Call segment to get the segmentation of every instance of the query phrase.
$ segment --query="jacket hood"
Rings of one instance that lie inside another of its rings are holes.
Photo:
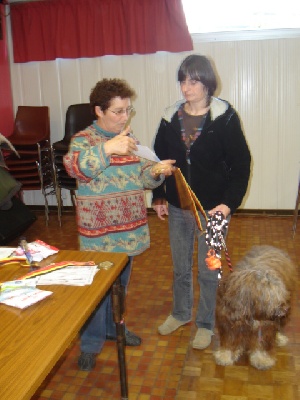
[[[230,104],[226,101],[219,98],[213,97],[210,106],[211,120],[213,121],[214,120],[218,117],[224,114],[230,106]],[[163,117],[167,122],[171,122],[171,120],[173,116],[178,110],[181,105],[185,103],[185,100],[182,99],[167,108],[166,107],[165,113]]]

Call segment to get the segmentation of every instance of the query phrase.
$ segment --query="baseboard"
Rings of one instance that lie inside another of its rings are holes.
[[[238,209],[235,213],[235,215],[248,216],[246,215],[256,216],[254,215],[261,216],[293,216],[294,214],[294,210],[289,209],[280,210],[282,209],[276,209],[278,210],[272,209],[263,210],[259,209]],[[44,206],[40,205],[28,205],[29,209],[33,211],[39,211],[44,212]],[[73,206],[64,206],[63,209],[63,213],[70,213],[74,215],[75,211]],[[57,212],[57,206],[49,206],[49,211],[52,212]],[[155,214],[155,211],[151,208],[147,208],[147,213],[150,214]],[[300,209],[297,214],[300,215]]]
[[[265,215],[268,216],[293,216],[294,214],[294,210],[279,210],[281,209],[276,210],[270,209],[266,210],[252,209],[240,209],[242,210],[237,210],[235,214],[238,215],[256,215],[261,216]],[[298,210],[298,214],[299,216],[299,212]]]
[[[36,212],[40,212],[44,213],[45,211],[45,207],[42,205],[27,205],[31,210]],[[62,214],[69,213],[75,213],[75,210],[73,206],[64,206],[62,212],[64,213]],[[49,212],[53,213],[57,213],[58,211],[58,207],[56,206],[48,206]]]
[[[268,209],[270,210],[250,209],[237,209],[234,215],[241,215],[248,216],[246,215],[256,216],[254,215],[261,216],[293,216],[294,214],[294,210],[276,210]],[[151,208],[148,208],[147,210],[149,214],[154,213],[156,212]],[[298,211],[298,215],[300,215],[300,211]]]

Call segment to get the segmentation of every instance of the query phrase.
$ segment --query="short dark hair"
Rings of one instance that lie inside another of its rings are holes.
[[[190,55],[184,59],[181,64],[178,71],[178,81],[181,82],[185,80],[188,77],[193,80],[200,81],[204,85],[207,90],[209,98],[213,95],[217,87],[217,79],[214,71],[212,67],[211,63],[208,58],[202,55]]]
[[[110,107],[110,103],[113,98],[118,97],[122,99],[127,98],[131,98],[135,95],[135,91],[129,86],[125,80],[115,78],[109,79],[104,78],[103,80],[99,81],[91,91],[90,98],[90,104],[93,115],[95,115],[95,106],[99,106],[103,112]]]

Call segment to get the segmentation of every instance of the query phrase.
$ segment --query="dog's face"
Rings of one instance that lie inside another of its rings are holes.
[[[271,320],[281,319],[287,317],[290,312],[290,299],[287,299],[287,301],[282,302],[278,307],[274,309],[274,312],[273,317],[270,317]]]
[[[281,318],[286,315],[290,307],[290,294],[280,276],[274,270],[270,269],[271,270],[253,270],[252,272],[256,287],[257,298],[255,301],[253,312],[262,318],[259,319],[271,319]]]
[[[277,274],[276,271],[270,270],[253,269],[247,269],[235,270],[221,283],[219,296],[223,298],[221,301],[226,307],[227,312],[230,314],[229,318],[233,320],[244,319],[249,320],[273,320],[285,317],[288,313],[290,309],[290,293],[287,289],[284,283]]]

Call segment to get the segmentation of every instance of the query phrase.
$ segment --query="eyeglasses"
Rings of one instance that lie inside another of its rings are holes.
[[[135,111],[134,107],[130,106],[132,107],[129,107],[125,109],[116,110],[112,110],[108,108],[108,110],[115,114],[116,116],[120,117],[125,114],[130,115]]]

